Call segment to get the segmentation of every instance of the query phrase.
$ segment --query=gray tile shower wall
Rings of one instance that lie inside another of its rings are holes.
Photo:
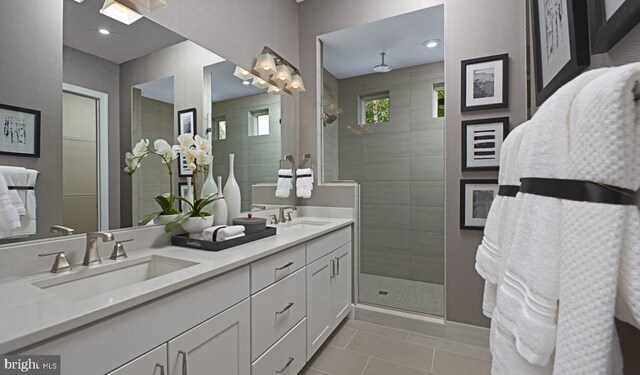
[[[362,223],[361,272],[378,275],[441,284],[444,278],[444,119],[432,117],[433,85],[444,81],[444,63],[433,63],[394,71],[386,74],[376,74],[338,80],[340,120],[339,135],[339,178],[343,180],[353,179],[361,183],[361,217]],[[389,91],[391,106],[390,122],[360,126],[358,118],[359,97]]]

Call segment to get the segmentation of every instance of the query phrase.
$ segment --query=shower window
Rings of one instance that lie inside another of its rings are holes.
[[[433,86],[433,118],[443,118],[445,115],[445,92],[444,83],[434,83]]]
[[[390,122],[390,98],[388,90],[387,92],[370,95],[361,97],[361,123],[365,124],[382,123]]]
[[[269,135],[269,126],[270,122],[268,110],[264,110],[260,111],[254,111],[250,112],[251,120],[250,118],[249,136],[258,136]]]
[[[215,140],[226,140],[226,120],[224,117],[215,120]]]

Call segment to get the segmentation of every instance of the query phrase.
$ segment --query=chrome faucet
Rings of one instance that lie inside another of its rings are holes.
[[[290,209],[296,212],[297,208],[293,206],[288,206],[286,207],[280,207],[279,210],[278,222],[280,223],[284,223],[286,221],[291,221],[291,216],[289,215],[287,215],[287,219],[285,219],[285,210]]]
[[[98,250],[97,241],[98,239],[102,239],[105,243],[113,240],[114,238],[113,234],[108,232],[89,232],[86,236],[87,239],[85,257],[84,255],[83,265],[88,266],[102,263]]]
[[[50,229],[51,233],[57,234],[59,233],[63,236],[72,235],[76,232],[73,228],[67,227],[60,225],[53,225]]]
[[[264,205],[262,205],[252,204],[250,208],[251,212],[252,211],[255,209],[259,211],[266,210],[266,206]]]

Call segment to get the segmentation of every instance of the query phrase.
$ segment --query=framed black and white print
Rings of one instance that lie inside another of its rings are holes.
[[[498,180],[470,179],[460,181],[460,228],[464,229],[483,230],[491,205],[498,192]]]
[[[464,121],[462,123],[462,171],[498,170],[500,158],[500,151],[504,140],[509,130],[509,117],[502,117],[500,118],[494,118]]]
[[[180,197],[185,198],[186,198],[188,194],[188,190],[190,185],[186,182],[178,182],[178,193]],[[182,200],[178,200],[178,208],[180,212],[184,212],[183,210],[183,206],[184,202]]]
[[[586,1],[578,0],[533,0],[533,24],[535,83],[536,89],[536,104],[540,105],[560,87],[581,73],[590,63],[589,36],[587,17]]]
[[[179,111],[178,112],[178,135],[189,134],[195,136],[197,133],[196,108],[191,108]],[[188,168],[186,158],[180,154],[179,161],[179,168],[178,172],[180,177],[186,177],[193,175],[192,169]]]
[[[36,157],[40,157],[40,129],[41,111],[0,104],[0,126],[2,126],[2,132],[0,135],[0,154],[19,156]]]
[[[508,54],[502,54],[500,55],[490,56],[461,61],[461,111],[467,111],[500,108],[508,108],[508,95],[509,59]]]
[[[593,54],[607,52],[635,26],[640,22],[640,1],[636,0],[588,0],[588,14],[590,34],[590,40],[591,50]]]

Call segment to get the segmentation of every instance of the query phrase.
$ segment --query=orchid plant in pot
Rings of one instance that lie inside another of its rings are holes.
[[[143,217],[138,223],[140,225],[145,225],[152,221],[161,224],[165,224],[177,217],[180,212],[176,209],[174,204],[176,199],[173,189],[173,174],[172,163],[178,156],[175,146],[171,146],[165,139],[156,139],[153,144],[153,149],[149,145],[149,140],[142,138],[134,147],[131,152],[126,152],[125,157],[126,166],[123,170],[130,175],[134,173],[140,168],[140,164],[143,159],[150,155],[160,156],[162,164],[166,166],[169,178],[169,193],[160,194],[154,198],[160,207],[160,211],[154,212]]]
[[[181,197],[177,197],[189,208],[168,223],[164,228],[167,233],[177,229],[180,225],[188,233],[200,232],[205,229],[213,225],[213,215],[209,212],[204,211],[207,205],[219,199],[218,194],[213,194],[202,197],[198,197],[198,190],[197,185],[198,177],[198,173],[204,172],[206,167],[212,162],[211,147],[211,143],[198,135],[194,137],[188,134],[183,134],[178,137],[178,145],[173,146],[173,150],[185,156],[188,168],[192,170],[193,174],[193,202]]]

